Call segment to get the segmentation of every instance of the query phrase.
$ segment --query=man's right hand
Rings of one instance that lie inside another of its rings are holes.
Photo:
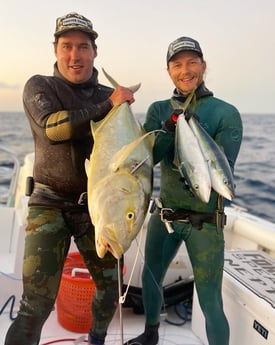
[[[113,92],[109,98],[114,106],[120,105],[121,104],[125,102],[127,102],[130,104],[131,104],[135,101],[133,92],[129,88],[121,86],[118,86]]]

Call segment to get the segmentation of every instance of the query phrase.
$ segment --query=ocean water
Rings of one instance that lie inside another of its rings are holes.
[[[236,197],[232,203],[244,208],[249,212],[255,215],[275,223],[275,172],[275,115],[249,114],[250,115],[242,114],[244,130],[244,136],[240,152],[235,167]],[[14,113],[0,112],[0,146],[3,146],[14,152],[18,157],[22,164],[25,154],[33,151],[33,143],[31,134],[27,120],[24,113]],[[9,157],[0,153],[0,196],[7,194],[8,187],[9,173],[12,167]],[[156,187],[158,183],[159,174],[156,170]],[[144,114],[136,114],[140,119],[144,118]]]

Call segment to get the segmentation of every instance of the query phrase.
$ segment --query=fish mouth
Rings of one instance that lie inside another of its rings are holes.
[[[124,251],[122,247],[118,242],[114,240],[108,239],[101,235],[99,235],[96,241],[96,247],[97,255],[101,258],[102,258],[107,254],[105,253],[110,252],[115,258],[119,260],[121,257]]]

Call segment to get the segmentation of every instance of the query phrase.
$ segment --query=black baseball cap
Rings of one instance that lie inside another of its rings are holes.
[[[203,57],[203,54],[200,46],[198,42],[192,38],[183,36],[177,39],[171,43],[170,44],[168,48],[167,57],[167,65],[171,59],[178,53],[184,51],[192,51],[196,53],[201,57]]]

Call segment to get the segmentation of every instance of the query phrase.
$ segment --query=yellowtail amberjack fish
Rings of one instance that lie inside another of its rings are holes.
[[[91,120],[91,127],[94,140],[94,146],[89,160],[84,163],[88,180],[88,206],[90,215],[95,228],[95,243],[98,256],[102,258],[109,250],[117,260],[130,247],[131,243],[141,229],[147,213],[152,192],[153,166],[152,150],[154,139],[152,132],[146,133],[140,123],[134,116],[128,103],[126,102],[118,106],[113,107],[104,119],[96,123]],[[114,87],[118,85],[103,69],[104,74]],[[130,88],[135,92],[140,86],[140,84]]]
[[[175,154],[174,163],[178,168],[180,174],[184,177],[194,194],[198,196],[202,201],[206,203],[209,201],[211,190],[211,182],[207,164],[205,159],[201,151],[200,146],[197,139],[185,118],[183,113],[178,116],[176,128],[175,139]]]
[[[224,153],[218,145],[213,139],[192,115],[188,122],[190,127],[198,140],[202,153],[208,165],[212,188],[218,193],[224,197],[229,200],[233,200],[235,193],[234,179],[233,174],[228,161]]]
[[[233,199],[235,194],[234,185],[234,177],[228,161],[225,155],[219,146],[200,124],[198,120],[193,116],[186,120],[184,113],[194,95],[193,91],[189,96],[182,110],[184,112],[178,118],[176,129],[175,144],[175,157],[174,162],[181,174],[186,180],[194,194],[198,196],[203,202],[208,203],[210,196],[211,188],[224,197],[229,200]],[[178,108],[177,104],[172,105]]]

